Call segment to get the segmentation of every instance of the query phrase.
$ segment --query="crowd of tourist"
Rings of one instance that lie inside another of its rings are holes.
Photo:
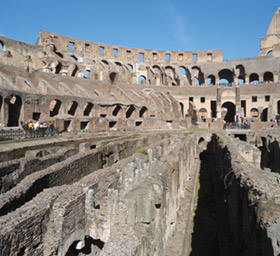
[[[23,128],[27,135],[27,136],[36,137],[52,136],[58,133],[54,126],[55,125],[51,122],[46,122],[40,123],[42,122],[38,121],[29,120],[22,124],[22,128]]]

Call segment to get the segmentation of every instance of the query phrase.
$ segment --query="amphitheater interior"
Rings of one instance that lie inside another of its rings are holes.
[[[33,45],[0,36],[0,256],[110,256],[203,256],[280,256],[280,29],[280,8],[274,14],[266,35],[261,39],[259,56],[253,58],[233,59],[225,61],[221,50],[190,51],[154,50],[130,48],[91,42],[41,30],[37,42]]]

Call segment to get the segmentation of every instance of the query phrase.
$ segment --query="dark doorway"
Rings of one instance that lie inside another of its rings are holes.
[[[6,98],[6,102],[8,105],[8,121],[7,126],[10,127],[16,127],[19,125],[19,121],[22,104],[22,102],[21,97],[17,96],[13,96]]]
[[[263,109],[263,110],[261,114],[261,118],[260,116],[262,122],[264,122],[268,121],[268,108],[267,108]]]
[[[236,108],[235,104],[234,104],[231,102],[225,102],[222,106],[222,108],[226,108],[227,109],[227,113],[224,119],[227,122],[234,122],[235,120]]]
[[[216,118],[217,116],[217,106],[216,101],[211,101],[211,116],[212,118]]]

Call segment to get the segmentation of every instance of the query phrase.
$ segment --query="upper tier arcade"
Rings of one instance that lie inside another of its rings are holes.
[[[188,51],[152,50],[134,48],[130,48],[117,46],[106,44],[99,43],[95,43],[88,41],[78,39],[45,31],[40,31],[40,35],[36,45],[45,46],[50,44],[54,44],[60,51],[68,52],[72,52],[77,54],[98,56],[101,58],[118,60],[135,62],[158,63],[175,63],[179,64],[192,63],[200,63],[223,62],[223,54],[221,50]]]

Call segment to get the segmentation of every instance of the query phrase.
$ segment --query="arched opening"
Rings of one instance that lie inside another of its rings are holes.
[[[112,113],[113,116],[117,116],[118,115],[121,110],[122,112],[122,109],[120,105],[117,105],[114,109]]]
[[[147,116],[147,112],[148,110],[145,106],[141,108],[139,112],[139,117],[141,118],[145,118]]]
[[[256,118],[259,117],[259,112],[257,108],[253,108],[250,110],[250,114],[252,118]]]
[[[231,86],[233,82],[234,77],[233,76],[233,72],[231,70],[227,69],[225,69],[221,70],[218,74],[219,78],[219,84],[222,85]]]
[[[133,71],[133,65],[131,64],[127,64],[128,69],[131,71]]]
[[[269,50],[266,54],[266,56],[273,56],[273,50]]]
[[[0,43],[0,51],[4,50],[4,44],[1,40]]]
[[[244,66],[240,64],[241,65],[237,65],[236,67],[237,75],[236,73],[238,80],[238,84],[244,84],[245,82],[245,68]]]
[[[54,101],[53,99],[50,103],[50,108],[49,106],[50,112],[50,117],[51,117],[55,116],[59,114],[59,112],[61,105],[61,101],[56,99]]]
[[[264,108],[261,114],[260,118],[262,122],[264,122],[268,121],[268,108]]]
[[[274,81],[274,77],[272,72],[265,72],[264,75],[264,82],[273,82]]]
[[[89,101],[84,110],[84,111],[83,115],[84,113],[84,116],[89,116],[92,110],[94,105],[91,103]]]
[[[194,66],[193,68],[192,66],[192,71],[194,84],[195,86],[199,86],[204,83],[204,75],[201,71],[200,67]]]
[[[88,69],[84,71],[83,74],[83,78],[88,79],[90,76],[90,69],[89,71]]]
[[[199,116],[200,120],[205,121],[206,121],[207,117],[207,109],[203,108],[201,108],[198,113],[199,113]]]
[[[222,106],[222,108],[226,108],[227,110],[227,112],[224,118],[225,121],[228,122],[234,122],[235,120],[236,108],[235,104],[234,104],[231,102],[225,102]]]
[[[68,111],[68,114],[74,116],[78,107],[78,103],[75,101],[73,101],[71,106]]]
[[[179,104],[180,104],[180,108],[181,112],[183,118],[184,116],[184,105],[181,101]]]
[[[178,68],[181,75],[186,76],[187,76],[187,69],[183,66],[181,66]]]
[[[198,142],[198,144],[200,144],[206,140],[202,137],[201,137]]]
[[[140,75],[137,80],[137,84],[146,84],[146,77],[144,75]]]
[[[117,73],[115,72],[111,72],[109,76],[111,84],[114,84],[116,81],[117,77]]]
[[[93,239],[93,238],[89,236],[85,236],[84,241],[74,241],[69,248],[66,253],[65,256],[69,256],[88,255],[98,255],[99,253],[103,248],[105,244],[102,240],[98,239]],[[83,246],[82,248],[80,247]]]
[[[136,110],[134,106],[132,104],[128,109],[126,113],[126,118],[130,118],[132,115]]]
[[[209,75],[207,80],[207,84],[210,85],[215,85],[216,83],[216,79],[214,75]]]
[[[259,83],[259,75],[256,73],[252,73],[249,77],[249,82],[253,84],[255,84]]]
[[[19,126],[19,121],[22,104],[22,100],[21,97],[12,95],[14,96],[11,96],[6,98],[6,102],[8,106],[8,121],[7,126],[10,127],[15,127]]]

